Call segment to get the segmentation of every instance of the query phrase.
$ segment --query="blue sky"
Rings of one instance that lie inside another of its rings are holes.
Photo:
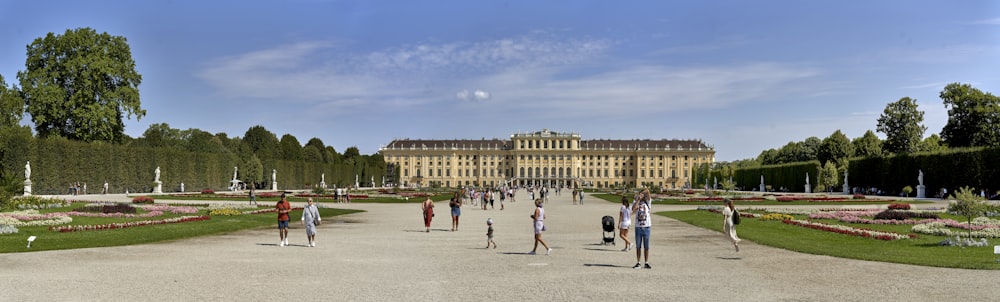
[[[938,94],[947,83],[962,82],[996,94],[1000,93],[1000,2],[992,1],[301,1],[176,1],[10,1],[0,5],[0,73],[9,84],[16,83],[16,72],[24,69],[25,46],[48,33],[83,27],[127,38],[143,81],[139,88],[146,117],[127,121],[126,134],[137,138],[154,122],[240,137],[252,126],[261,125],[280,136],[289,132],[303,143],[316,136],[339,151],[355,145],[366,155],[397,138],[450,139],[508,138],[513,133],[545,129],[578,133],[585,139],[701,139],[716,148],[718,161],[754,158],[762,151],[813,136],[823,139],[839,129],[852,139],[876,128],[877,119],[886,105],[903,97],[915,98],[925,114],[926,136],[940,131],[948,117]]]

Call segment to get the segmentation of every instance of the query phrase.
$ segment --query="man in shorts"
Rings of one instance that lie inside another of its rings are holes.
[[[280,201],[276,204],[276,208],[278,213],[278,223],[279,235],[281,240],[278,246],[288,246],[288,227],[290,218],[289,215],[291,211],[291,207],[290,203],[286,200],[286,196],[282,192]]]

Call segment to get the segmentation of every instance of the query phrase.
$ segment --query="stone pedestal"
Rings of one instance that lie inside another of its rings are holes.
[[[805,193],[812,193],[811,186],[810,184],[806,184],[805,187]]]
[[[842,186],[842,190],[843,194],[847,195],[851,194],[850,189],[847,184],[846,184]]]
[[[927,198],[926,195],[926,187],[923,185],[918,185],[917,188],[917,198]]]
[[[162,187],[162,181],[155,181],[156,185],[152,193],[157,194],[163,194]]]
[[[24,183],[24,191],[23,195],[26,196],[31,196],[32,194],[32,186],[31,188],[32,182],[29,180],[25,180]]]
[[[276,191],[278,190],[277,187],[277,182],[272,182],[272,186],[271,189],[272,191]]]
[[[766,188],[764,184],[760,184],[759,188],[760,192],[766,192],[765,190]]]

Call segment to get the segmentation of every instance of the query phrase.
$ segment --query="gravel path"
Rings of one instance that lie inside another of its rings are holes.
[[[303,226],[292,223],[290,247],[279,247],[275,229],[262,229],[155,244],[0,255],[0,301],[278,301],[283,299],[349,301],[724,301],[736,300],[747,301],[976,301],[996,299],[999,295],[997,272],[923,267],[843,259],[797,253],[744,242],[737,254],[719,231],[703,229],[657,215],[652,229],[651,270],[634,270],[635,252],[622,252],[623,242],[618,238],[618,246],[601,246],[601,216],[617,214],[618,205],[590,198],[585,205],[571,205],[570,194],[555,195],[546,206],[548,231],[543,236],[555,248],[551,256],[526,254],[532,248],[531,204],[523,190],[515,203],[508,202],[505,211],[464,207],[459,231],[451,233],[447,203],[439,202],[431,233],[424,233],[418,204],[327,204],[334,207],[362,209],[368,212],[328,218],[318,231],[317,248],[306,247]],[[485,249],[486,218],[495,219],[497,249]],[[682,208],[657,205],[653,211]],[[43,233],[34,245],[45,244]],[[97,196],[102,200],[126,197]]]

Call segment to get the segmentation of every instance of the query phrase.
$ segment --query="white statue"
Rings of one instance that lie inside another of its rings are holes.
[[[155,177],[154,182],[160,182],[160,167],[158,166],[155,171]]]
[[[761,175],[761,185],[764,185],[764,177],[765,176]]]
[[[844,184],[846,185],[848,183],[848,179],[849,171],[845,170],[844,177]]]
[[[25,166],[25,179],[31,180],[30,179],[31,172],[30,161],[28,161]]]
[[[371,176],[371,185],[373,188],[375,184],[374,180],[374,176]]]
[[[922,170],[918,170],[919,174],[918,175],[918,182],[920,186],[923,186],[923,182],[924,172],[923,174]]]
[[[272,172],[272,182],[276,181],[276,169],[273,169]]]
[[[234,167],[234,171],[233,180],[236,180],[237,178],[238,171],[238,167]]]
[[[809,175],[810,174],[806,173],[806,183],[807,185],[810,184]]]
[[[324,173],[322,174],[321,175],[321,183],[325,183],[325,173]]]

